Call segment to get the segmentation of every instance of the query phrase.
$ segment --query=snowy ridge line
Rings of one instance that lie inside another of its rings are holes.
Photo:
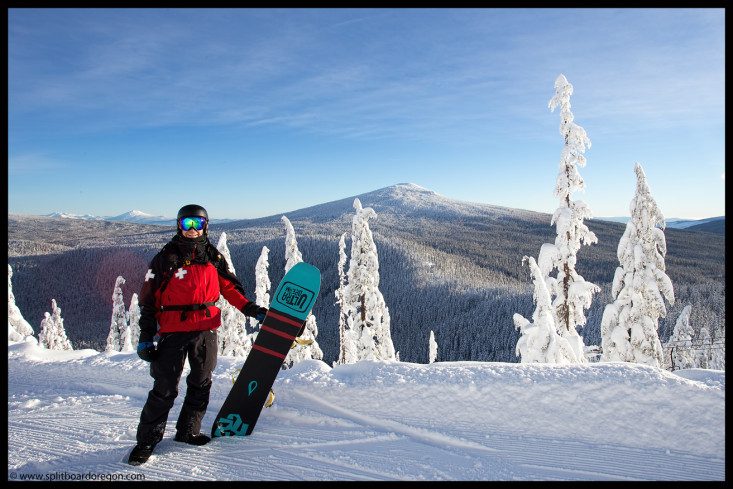
[[[326,408],[327,412],[334,413],[341,417],[354,421],[362,425],[367,425],[379,431],[386,431],[404,435],[411,438],[433,445],[442,446],[448,445],[465,449],[467,448],[479,451],[493,453],[502,451],[493,448],[487,447],[478,443],[453,437],[436,432],[431,432],[422,428],[413,427],[394,421],[386,419],[382,419],[368,415],[355,413],[331,404],[314,394],[302,391],[298,391],[297,396],[308,399],[318,405]]]

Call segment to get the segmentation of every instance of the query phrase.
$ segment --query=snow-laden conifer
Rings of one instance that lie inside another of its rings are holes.
[[[247,319],[242,312],[233,307],[222,295],[215,304],[221,310],[221,325],[218,330],[217,338],[218,342],[218,354],[225,357],[246,357],[251,349],[252,339],[247,333],[246,328]],[[237,275],[231,259],[231,254],[228,248],[226,232],[222,232],[217,243],[217,249],[226,262],[228,268],[231,273]]]
[[[657,330],[659,317],[666,317],[665,297],[673,306],[675,298],[672,282],[665,272],[666,239],[664,234],[665,222],[664,217],[651,194],[644,172],[640,164],[636,162],[635,169],[637,180],[635,195],[630,204],[631,217],[619,242],[617,253],[620,265],[615,272],[612,288],[613,303],[605,306],[601,324],[603,360],[632,362],[658,366],[662,365],[662,349]]]
[[[717,370],[725,370],[725,338],[718,336],[713,342],[711,349],[709,368]]]
[[[140,331],[139,322],[141,315],[137,293],[133,293],[127,315],[127,319],[130,330],[130,337],[132,350],[136,351],[138,346]]]
[[[529,321],[518,313],[513,316],[515,328],[520,330],[521,335],[517,343],[515,351],[516,355],[521,357],[521,363],[578,363],[577,354],[568,339],[559,335],[557,329],[551,301],[551,297],[545,281],[545,277],[533,257],[524,257],[523,261],[528,261],[532,278],[535,286],[534,297],[536,308],[532,316],[533,322]]]
[[[263,245],[260,256],[257,261],[255,267],[255,303],[263,307],[269,308],[270,300],[270,296],[269,291],[271,287],[271,282],[268,273],[269,263],[268,259],[270,250],[265,246]],[[259,324],[256,318],[250,318],[250,330],[257,332],[259,329]]]
[[[281,219],[285,227],[286,234],[285,239],[285,255],[286,261],[285,270],[286,274],[294,265],[303,261],[301,252],[299,251],[294,229],[290,221],[286,216],[282,216]]]
[[[339,357],[335,364],[348,364],[357,362],[355,349],[350,332],[347,328],[347,307],[345,298],[346,278],[346,273],[344,268],[347,260],[347,256],[345,251],[346,245],[345,240],[348,233],[343,233],[340,238],[339,243],[339,259],[337,265],[339,276],[339,286],[334,293],[336,297],[336,303],[339,308],[339,338],[340,344]]]
[[[586,166],[585,150],[591,143],[584,129],[573,122],[574,116],[570,109],[570,96],[573,92],[573,87],[561,73],[555,82],[555,93],[548,105],[553,113],[556,107],[560,107],[561,122],[559,130],[564,140],[554,192],[554,196],[559,199],[559,206],[553,214],[551,225],[556,225],[556,238],[554,244],[543,244],[537,261],[547,284],[548,291],[554,298],[552,305],[556,326],[560,335],[568,340],[579,363],[585,361],[583,340],[576,329],[585,326],[586,320],[584,310],[590,307],[593,295],[600,290],[598,286],[584,280],[575,270],[578,252],[582,244],[589,245],[597,242],[597,238],[584,223],[584,219],[593,217],[587,204],[580,200],[571,200],[571,193],[585,190],[585,183],[577,169]],[[549,276],[553,269],[558,271],[555,277]]]
[[[123,298],[122,287],[125,283],[125,279],[121,276],[118,276],[115,283],[112,299],[113,299],[113,308],[110,327],[107,339],[106,351],[132,351],[130,335]]]
[[[12,276],[12,269],[10,265],[8,265],[8,339],[12,341],[22,341],[25,337],[34,335],[33,327],[25,320],[15,302],[15,298],[13,293],[11,280]]]
[[[323,353],[318,344],[316,339],[318,334],[318,330],[315,317],[311,311],[307,317],[304,326],[304,330],[299,339],[305,341],[313,341],[309,344],[298,344],[289,351],[284,364],[287,369],[303,360],[310,359],[323,360]],[[285,272],[287,273],[294,265],[303,261],[302,255],[298,249],[297,241],[294,229],[291,223],[286,216],[282,216],[282,220],[285,226],[286,233],[285,242],[285,260],[286,258]]]
[[[61,316],[61,309],[57,304],[54,298],[52,301],[52,313],[45,312],[41,325],[39,336],[39,345],[44,348],[51,350],[73,350],[71,343],[66,335]]]
[[[710,368],[711,349],[713,342],[708,330],[707,327],[703,326],[698,333],[694,347],[694,367],[699,368],[706,369]]]
[[[686,305],[677,320],[672,334],[669,339],[666,345],[666,350],[669,351],[670,359],[670,365],[674,370],[685,369],[694,367],[695,355],[693,350],[692,339],[694,335],[694,331],[689,322],[691,311],[691,305]]]
[[[355,347],[357,360],[397,360],[391,337],[389,312],[379,288],[379,264],[377,250],[367,221],[377,215],[371,207],[363,208],[358,198],[353,203],[356,212],[352,221],[352,234],[351,255],[348,273],[348,282],[342,297],[346,304],[347,326]]]
[[[434,363],[437,359],[438,347],[437,343],[435,339],[434,333],[431,329],[429,340],[429,363]]]

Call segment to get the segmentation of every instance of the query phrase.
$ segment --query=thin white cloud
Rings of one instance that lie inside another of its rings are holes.
[[[720,21],[694,11],[618,10],[547,10],[479,9],[417,10],[387,9],[365,10],[151,10],[78,11],[51,30],[68,53],[54,66],[51,49],[45,48],[46,63],[34,64],[26,46],[15,47],[31,37],[38,49],[39,33],[32,36],[11,20],[9,51],[9,108],[14,114],[60,112],[58,118],[84,130],[115,126],[202,125],[235,123],[276,124],[341,135],[393,135],[399,137],[468,137],[473,132],[525,130],[528,119],[543,120],[555,77],[562,72],[579,89],[573,100],[587,104],[583,120],[600,119],[619,130],[632,130],[641,124],[670,127],[723,119],[724,51],[719,37]],[[685,18],[685,30],[677,29]]]

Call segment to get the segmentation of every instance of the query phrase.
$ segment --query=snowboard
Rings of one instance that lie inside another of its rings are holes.
[[[312,309],[320,289],[321,275],[317,267],[301,262],[294,265],[284,276],[275,293],[266,316],[261,325],[255,341],[233,386],[217,415],[212,428],[212,438],[227,436],[246,436],[251,434],[259,417],[272,386],[296,337],[300,334],[307,317]]]

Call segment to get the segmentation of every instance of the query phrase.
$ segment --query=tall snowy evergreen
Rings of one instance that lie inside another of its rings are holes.
[[[434,363],[437,359],[438,346],[434,336],[434,332],[431,329],[429,340],[429,363]]]
[[[39,345],[44,348],[51,350],[73,350],[71,343],[67,337],[65,332],[61,315],[61,309],[57,305],[55,299],[52,299],[52,313],[45,312],[41,325],[39,336]]]
[[[140,331],[139,322],[141,315],[137,293],[133,293],[127,315],[127,319],[130,330],[130,337],[132,350],[136,351],[138,346]]]
[[[695,367],[695,353],[693,346],[692,339],[694,335],[694,331],[689,322],[691,310],[691,305],[686,305],[677,320],[672,334],[667,342],[665,350],[669,351],[669,366],[674,370],[685,369]],[[664,358],[664,362],[667,362],[667,358]]]
[[[346,245],[345,240],[348,233],[343,233],[340,238],[339,243],[339,259],[337,265],[339,276],[339,286],[335,291],[336,303],[339,308],[339,337],[340,347],[338,360],[334,363],[339,364],[348,364],[357,362],[355,347],[353,343],[352,336],[347,328],[347,308],[345,299],[346,275],[344,268],[347,260],[347,256],[345,251]]]
[[[107,339],[106,351],[132,351],[131,339],[123,298],[122,290],[125,280],[122,276],[118,276],[115,283],[112,299],[113,299],[113,308],[110,327]]]
[[[270,250],[265,246],[263,245],[260,256],[255,266],[255,303],[261,306],[269,308],[270,302],[270,296],[269,291],[271,287],[271,282],[268,273],[269,263],[268,259]],[[256,318],[250,318],[250,329],[253,331],[259,331],[259,324]]]
[[[372,208],[363,208],[358,198],[353,203],[356,212],[352,221],[352,236],[351,255],[348,273],[348,283],[343,292],[342,299],[346,306],[347,326],[355,347],[356,360],[397,360],[391,337],[389,312],[379,288],[379,264],[376,246],[368,222],[369,218],[377,216]]]
[[[250,335],[247,334],[246,327],[247,319],[245,315],[233,306],[221,296],[215,305],[221,310],[221,325],[218,329],[217,340],[218,338],[218,351],[219,355],[229,357],[246,357],[250,351],[253,341]],[[216,248],[225,259],[230,272],[237,275],[231,259],[231,254],[228,248],[226,232],[222,232],[217,243]]]
[[[558,333],[552,306],[550,293],[546,285],[545,276],[533,257],[524,257],[528,262],[535,287],[534,296],[536,308],[533,314],[531,323],[520,314],[514,314],[513,319],[515,324],[515,328],[520,330],[521,335],[517,343],[515,351],[516,355],[521,357],[521,363],[579,363],[574,347],[568,339],[559,335]]]
[[[724,336],[719,336],[715,338],[712,344],[711,349],[709,368],[719,370],[725,370],[725,340]]]
[[[220,254],[226,261],[228,268],[231,273],[237,275],[232,261],[231,254],[230,250],[228,249],[227,236],[225,232],[222,232],[219,237],[216,247]]]
[[[323,353],[318,344],[316,339],[318,334],[318,330],[315,317],[311,311],[306,319],[304,326],[304,331],[299,339],[304,343],[298,343],[289,352],[285,360],[284,365],[289,368],[303,360],[310,359],[323,360]],[[285,260],[286,258],[285,272],[287,273],[294,265],[303,261],[302,255],[298,249],[294,228],[286,216],[282,216],[282,220],[285,226],[286,233],[285,242]]]
[[[640,164],[636,162],[635,171],[637,178],[636,193],[630,204],[631,218],[619,243],[617,253],[620,264],[615,273],[612,288],[613,303],[606,305],[601,322],[603,360],[632,362],[658,366],[662,365],[662,349],[657,330],[659,316],[666,317],[665,297],[673,306],[675,299],[672,282],[665,272],[666,239],[664,234],[665,222],[664,217],[651,194],[644,172]]]
[[[298,249],[297,238],[296,240],[294,228],[286,216],[282,216],[281,219],[285,227],[286,234],[285,239],[285,255],[286,261],[285,270],[286,274],[295,264],[303,261],[302,255]]]
[[[695,342],[694,363],[697,368],[707,369],[709,368],[711,348],[713,341],[706,326],[701,327]]]
[[[8,328],[9,340],[16,341],[22,341],[24,337],[33,336],[34,332],[31,326],[23,317],[15,302],[15,298],[13,293],[11,280],[12,276],[12,269],[10,265],[8,265]]]
[[[592,214],[586,203],[580,200],[571,200],[571,193],[585,189],[585,184],[577,169],[586,166],[585,150],[591,143],[584,129],[573,122],[574,116],[570,109],[570,96],[573,92],[573,87],[562,74],[555,81],[555,93],[548,105],[552,112],[559,106],[561,110],[561,122],[559,130],[564,140],[556,183],[553,195],[559,199],[559,206],[553,214],[551,225],[556,225],[556,238],[554,244],[545,243],[541,248],[538,260],[538,265],[545,279],[549,293],[553,296],[552,308],[558,333],[570,343],[578,362],[585,362],[583,341],[577,330],[585,325],[586,321],[584,310],[590,307],[593,295],[601,289],[597,286],[584,280],[575,270],[578,252],[582,244],[589,245],[597,242],[597,238],[584,223],[584,218],[592,218]],[[553,269],[558,271],[555,277],[549,276]]]

